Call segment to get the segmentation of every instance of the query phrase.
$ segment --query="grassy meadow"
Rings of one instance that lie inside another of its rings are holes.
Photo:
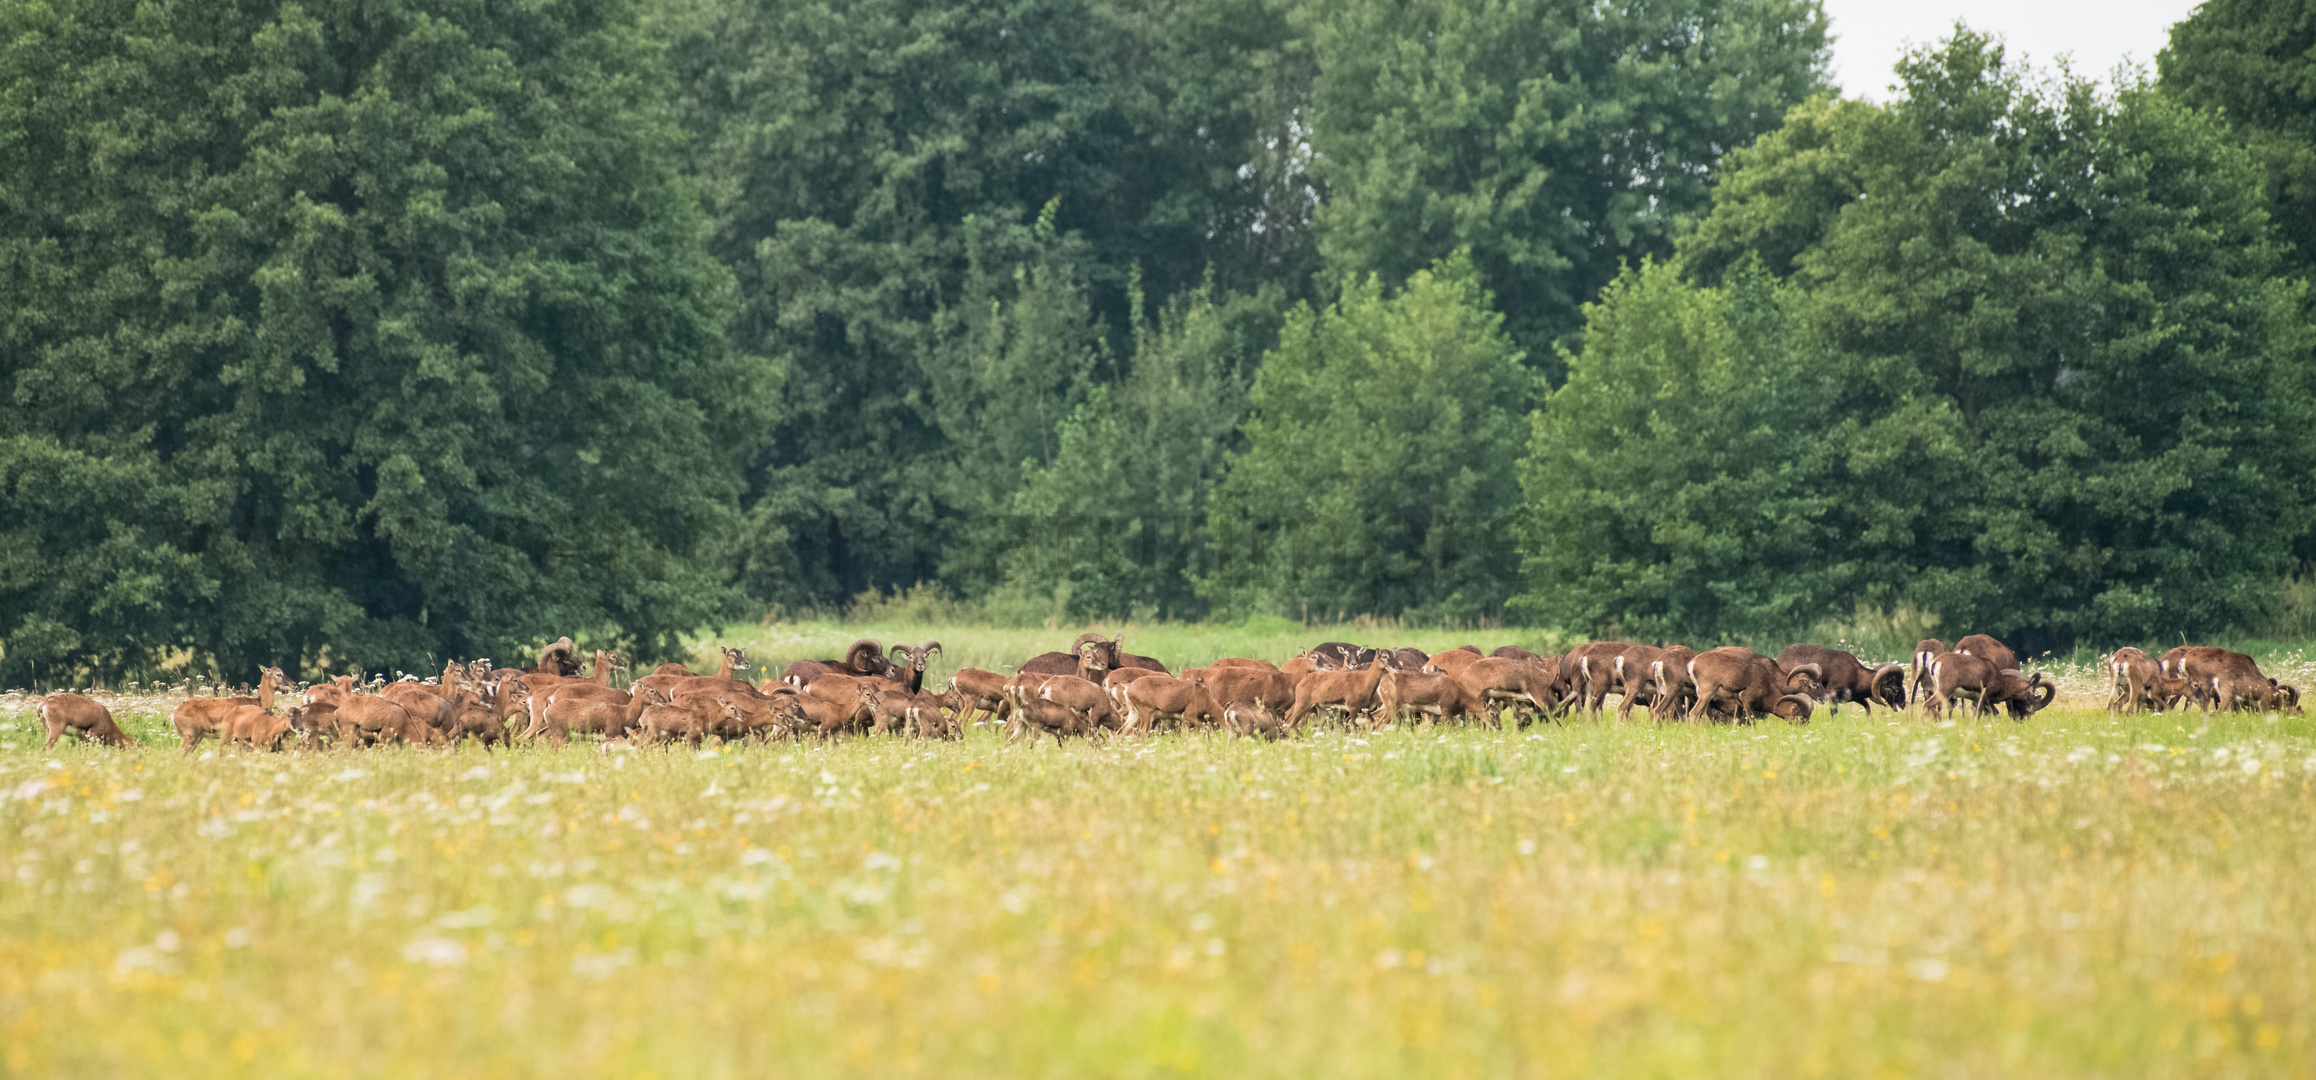
[[[1196,732],[1135,741],[1007,746],[988,728],[944,745],[874,739],[607,754],[597,748],[179,755],[166,747],[165,698],[121,697],[117,712],[148,747],[127,753],[29,739],[25,698],[1,701],[0,1069],[38,1076],[1835,1076],[2278,1076],[2316,1073],[2315,737],[2305,716],[2107,716],[2075,689],[2030,723],[1842,714],[1748,728],[1582,722],[1524,730],[1404,729],[1254,744]],[[1331,634],[1185,627],[1128,632],[1126,647],[1174,662],[1231,652],[1278,657]],[[948,663],[1002,666],[1072,633],[886,629],[886,636],[944,639]],[[828,628],[736,628],[756,658],[815,655]],[[1368,630],[1357,641],[1491,645],[1519,634]]]

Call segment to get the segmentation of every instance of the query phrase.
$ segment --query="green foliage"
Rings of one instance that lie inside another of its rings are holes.
[[[1019,490],[993,536],[976,549],[1003,567],[1004,581],[991,609],[1082,618],[1182,616],[1205,608],[1191,586],[1202,567],[1208,536],[1205,524],[1208,495],[1223,477],[1225,451],[1232,446],[1246,409],[1248,375],[1265,342],[1278,338],[1277,295],[1239,296],[1218,304],[1201,288],[1136,328],[1130,372],[1114,386],[1101,386],[1055,433],[1055,453],[1024,467]]]
[[[1503,528],[1518,499],[1515,465],[1525,416],[1539,388],[1506,335],[1470,260],[1460,254],[1412,276],[1398,295],[1387,298],[1376,277],[1346,283],[1339,302],[1316,310],[1304,304],[1289,315],[1275,351],[1267,354],[1250,390],[1245,452],[1234,454],[1210,515],[1215,563],[1199,590],[1225,612],[1317,616],[1364,613],[1426,619],[1498,618],[1517,574]]]
[[[1616,281],[1590,311],[1583,353],[1568,358],[1569,376],[1535,419],[1529,454],[1519,467],[1526,503],[1524,570],[1531,590],[1516,604],[1552,625],[1597,628],[1604,634],[1709,641],[1724,635],[1769,637],[1807,621],[1846,595],[1852,574],[1830,518],[1837,480],[1828,440],[1835,394],[1825,362],[1811,355],[1792,313],[1793,298],[1756,267],[1738,274],[1726,289],[1690,287],[1670,265],[1651,264]]]
[[[1791,367],[1825,388],[1800,414],[1819,418],[1753,475],[1790,477],[1788,492],[1814,496],[1760,522],[1702,521],[1741,536],[1774,531],[1789,551],[1819,551],[1787,585],[1721,579],[1699,560],[1700,586],[1750,597],[1817,596],[1824,610],[1900,606],[1938,615],[1950,630],[1989,630],[2031,650],[2065,647],[2078,637],[2130,640],[2213,633],[2260,615],[2289,564],[2289,545],[2308,525],[2311,413],[2297,285],[2282,277],[2252,163],[2215,119],[2137,85],[2104,97],[2071,78],[2033,89],[1984,38],[1965,31],[1899,66],[1905,96],[1887,107],[1815,104],[1797,112],[1796,129],[1734,159],[1735,172],[1680,257],[1700,277],[1741,293],[1751,257],[1791,266],[1784,307],[1806,335],[1752,363],[1771,386]],[[1531,483],[1542,532],[1533,539],[1530,602],[1551,610],[1657,614],[1654,575],[1621,585],[1613,572],[1573,573],[1594,555],[1650,563],[1643,546],[1694,528],[1682,515],[1638,500],[1582,535],[1618,538],[1575,556],[1546,548],[1575,497],[1542,493]],[[1619,429],[1660,408],[1680,416],[1682,387],[1634,378],[1553,403],[1580,413],[1540,426],[1536,481],[1558,460],[1602,455]],[[1616,333],[1577,363],[1606,370],[1635,346],[1675,356],[1672,330],[1626,331],[1627,324],[1696,320],[1722,300],[1671,296],[1669,279],[1650,275],[1609,295],[1593,318]],[[1578,581],[1606,594],[1581,602],[1557,594]],[[1728,349],[1683,345],[1703,363]],[[1719,469],[1700,453],[1687,479]],[[1669,616],[1666,625],[1701,633],[1706,625]]]
[[[266,662],[422,666],[442,654],[509,656],[547,634],[582,631],[653,654],[728,607],[731,596],[694,559],[738,494],[735,454],[768,417],[765,369],[730,357],[722,344],[731,281],[700,249],[695,192],[678,176],[662,66],[620,0],[502,8],[437,2],[134,4],[121,0],[61,0],[0,13],[0,361],[10,398],[0,417],[0,673],[16,680],[34,663],[116,673],[185,650],[232,673]]]
[[[1869,103],[1820,96],[1788,111],[1783,125],[1751,145],[1732,150],[1718,171],[1712,209],[1682,240],[1678,254],[1690,274],[1711,282],[1737,263],[1756,261],[1780,279],[1794,271],[1797,257],[1832,229],[1838,215],[1861,195],[1858,163],[1873,125],[1886,119],[1885,111]]]
[[[2157,58],[2163,89],[2191,105],[2220,110],[2246,143],[2265,172],[2265,189],[2280,236],[2293,245],[2294,268],[2304,277],[2316,269],[2316,3],[2311,0],[2206,0],[2172,30],[2169,45]]]
[[[1266,142],[1260,105],[1279,97],[1283,11],[1266,0],[1211,0],[1191,6],[1019,0],[990,5],[884,0],[845,4],[692,0],[660,16],[681,80],[679,102],[710,218],[709,248],[742,282],[735,341],[789,363],[788,411],[752,479],[747,585],[761,597],[817,604],[933,575],[950,560],[946,536],[955,520],[985,514],[1000,497],[979,480],[960,504],[950,457],[971,458],[967,472],[1019,476],[1018,446],[985,447],[958,423],[979,406],[943,399],[944,390],[978,385],[959,365],[987,356],[988,303],[1011,298],[1013,266],[1044,263],[1042,285],[1076,291],[1107,337],[1127,332],[1126,285],[1138,263],[1161,298],[1195,286],[1213,265],[1224,288],[1242,289],[1299,264],[1293,188],[1272,169],[1243,168]],[[1042,443],[1078,400],[1065,394],[1022,404],[1047,416]],[[1019,347],[1077,352],[1085,335],[1075,314],[1061,341]],[[1041,207],[1064,244],[1035,235]]]
[[[0,824],[10,841],[0,915],[11,1073],[62,1080],[170,1076],[811,1077],[935,1075],[944,1080],[1182,1075],[1243,1080],[1511,1077],[1548,1062],[1582,1077],[2304,1077],[2316,1072],[2309,959],[2316,954],[2316,880],[2309,867],[2311,718],[2243,713],[2108,716],[2088,679],[2030,723],[1963,717],[1955,728],[1843,716],[1805,726],[1581,722],[1514,730],[1411,724],[1274,741],[1190,730],[1128,740],[1008,745],[995,725],[950,741],[856,738],[603,754],[590,744],[189,758],[167,750],[166,702],[115,705],[143,753],[66,742],[44,753],[22,702],[0,702]],[[1176,626],[1125,640],[1172,665],[1237,655],[1284,659],[1324,631],[1264,642]],[[895,631],[1013,663],[1070,635],[1024,631],[988,651],[941,628]],[[1361,635],[1378,644],[1460,644],[1440,633]]]
[[[1580,309],[1634,257],[1669,254],[1677,223],[1707,206],[1710,171],[1723,154],[1774,128],[1787,109],[1823,87],[1826,22],[1817,0],[1703,0],[1621,5],[1578,4],[1559,0],[1314,0],[1307,12],[1317,58],[1310,136],[1327,197],[1317,215],[1327,267],[1343,277],[1374,273],[1395,282],[1453,250],[1469,249],[1515,340],[1541,362],[1555,359],[1548,348],[1581,324]]]
[[[999,510],[1018,486],[1023,465],[1053,463],[1059,448],[1059,427],[1110,366],[1107,344],[1089,306],[1086,288],[1066,259],[1055,257],[1050,248],[1037,262],[1013,266],[1004,285],[1009,297],[990,296],[990,274],[975,270],[973,294],[941,324],[954,324],[951,356],[944,357],[930,381],[938,419],[953,448],[950,504],[979,515]],[[1040,227],[1038,237],[1052,243],[1050,227]]]

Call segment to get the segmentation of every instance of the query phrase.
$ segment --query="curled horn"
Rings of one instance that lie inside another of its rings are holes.
[[[1812,681],[1820,685],[1824,684],[1823,668],[1817,663],[1804,663],[1796,665],[1786,673],[1786,681],[1790,690],[1794,676],[1805,674],[1810,676]]]
[[[847,650],[845,657],[845,666],[856,674],[868,673],[874,666],[874,661],[882,658],[885,652],[878,642],[872,639],[857,639]]]
[[[1889,662],[1874,669],[1869,686],[1870,695],[1894,707],[1903,707],[1906,688],[1905,675],[1905,665],[1898,662]],[[1881,689],[1884,681],[1893,677],[1897,678],[1897,693],[1895,700],[1882,694]]]
[[[1082,650],[1089,644],[1097,646],[1105,646],[1110,644],[1110,639],[1104,637],[1097,632],[1090,632],[1081,635],[1073,641],[1070,651],[1074,654],[1082,654]]]
[[[1798,717],[1787,717],[1795,723],[1809,723],[1813,705],[1812,701],[1808,696],[1800,694],[1789,694],[1779,698],[1777,704],[1781,706],[1788,702],[1794,702],[1798,710]]]
[[[924,644],[912,646],[897,644],[891,646],[890,651],[897,656],[905,656],[908,660],[908,667],[921,672],[926,667],[929,653],[938,647],[937,641]]]
[[[2037,671],[2028,680],[2029,692],[2041,691],[2035,701],[2027,710],[2027,716],[2038,712],[2052,704],[2058,691],[2056,684],[2045,679],[2043,673]]]

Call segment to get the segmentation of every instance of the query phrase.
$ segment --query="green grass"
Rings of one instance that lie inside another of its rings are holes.
[[[1205,735],[1008,748],[986,729],[950,745],[874,740],[605,755],[594,747],[215,756],[26,745],[20,710],[0,738],[0,826],[11,839],[0,887],[0,1069],[36,1076],[1499,1076],[2283,1076],[2316,1072],[2316,875],[2311,875],[2316,731],[2304,716],[2108,717],[2069,700],[2026,724],[1841,715],[1798,728],[1610,725],[1317,735],[1275,744]],[[1023,655],[1066,630],[950,642],[953,656]],[[158,742],[163,702],[126,702],[127,726]],[[1198,647],[1155,629],[1126,639],[1139,652]]]

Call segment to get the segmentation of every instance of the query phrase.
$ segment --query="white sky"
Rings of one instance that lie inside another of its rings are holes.
[[[1883,100],[1894,77],[1890,70],[1908,44],[1927,44],[1944,38],[1958,19],[1975,30],[2002,38],[2012,61],[2024,58],[2038,68],[2049,68],[2061,53],[2071,54],[2074,72],[2106,82],[2111,70],[2127,58],[2152,72],[2155,56],[2164,47],[2170,26],[2186,17],[2196,5],[2192,0],[1921,0],[1906,3],[1887,0],[1823,0],[1835,39],[1831,75],[1845,95]]]

